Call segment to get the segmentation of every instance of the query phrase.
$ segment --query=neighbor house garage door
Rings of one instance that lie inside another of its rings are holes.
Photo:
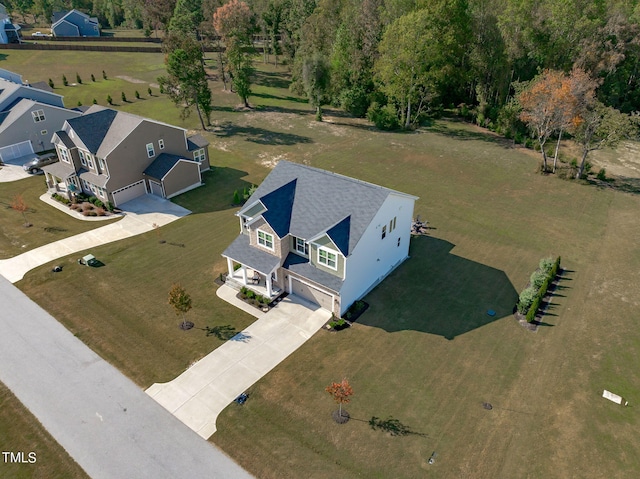
[[[29,155],[34,153],[33,150],[32,145],[30,141],[23,142],[1,148],[0,149],[0,160],[6,163],[11,160],[24,156]]]
[[[113,192],[113,197],[115,206],[119,206],[126,202],[138,197],[146,193],[145,185],[144,184],[144,180],[141,180],[128,186],[120,189]]]
[[[306,284],[292,277],[292,293],[316,304],[327,310],[332,311],[332,303],[333,299],[331,295],[312,286]]]
[[[164,198],[164,196],[163,189],[161,184],[151,180],[149,182],[151,195],[152,194]]]

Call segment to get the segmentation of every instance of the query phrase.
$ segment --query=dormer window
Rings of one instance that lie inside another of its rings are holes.
[[[258,240],[258,244],[268,249],[273,250],[274,248],[274,239],[273,235],[270,234],[260,230],[258,230],[257,233]]]
[[[337,254],[328,250],[324,248],[320,247],[318,250],[318,263],[326,266],[332,269],[337,270]]]
[[[59,157],[63,162],[70,163],[70,162],[67,149],[61,146],[58,146]]]

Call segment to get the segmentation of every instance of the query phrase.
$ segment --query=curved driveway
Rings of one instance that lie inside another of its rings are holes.
[[[183,478],[218,478],[241,479],[252,477],[219,450],[186,427],[118,371],[98,356],[19,290],[0,275],[0,379],[36,417],[52,435],[93,479],[136,478],[170,479]]]

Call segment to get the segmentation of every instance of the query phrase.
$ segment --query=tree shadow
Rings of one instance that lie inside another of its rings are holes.
[[[231,341],[247,343],[252,337],[248,334],[244,332],[239,332],[229,339]]]
[[[173,202],[181,206],[190,210],[193,214],[206,213],[225,210],[239,207],[232,205],[234,193],[237,189],[241,194],[245,188],[248,189],[253,185],[241,178],[248,176],[247,172],[227,167],[212,167],[211,170],[202,173],[202,180],[205,186],[200,188],[196,188],[171,199]]]
[[[424,437],[428,437],[428,435],[424,433],[414,431],[408,426],[396,419],[390,416],[388,419],[382,420],[375,416],[373,416],[368,422],[370,426],[374,430],[379,430],[387,433],[393,436],[403,436],[414,435]]]
[[[424,128],[427,131],[442,135],[459,140],[465,141],[472,140],[478,140],[493,143],[508,148],[513,147],[513,142],[503,137],[494,134],[468,130],[459,128],[452,128],[447,124],[443,122],[436,122],[431,125]]]
[[[0,61],[6,60],[8,56],[8,54],[0,53]]]
[[[518,293],[504,272],[495,268],[457,256],[451,252],[455,245],[444,240],[426,236],[412,237],[410,248],[410,259],[405,262],[364,299],[370,304],[369,312],[361,318],[360,323],[390,332],[413,330],[442,336],[449,340],[502,318],[511,316],[518,297]],[[489,315],[490,310],[496,314]]]
[[[308,144],[314,142],[311,138],[304,136],[288,133],[271,131],[261,128],[249,126],[240,126],[230,122],[226,122],[219,126],[215,133],[219,137],[225,137],[238,136],[243,137],[248,141],[259,144],[268,145],[293,145],[303,143]]]
[[[269,99],[273,99],[281,101],[286,101],[291,102],[308,104],[308,100],[302,98],[290,96],[281,96],[264,93],[252,93],[250,97],[255,97]]]
[[[255,84],[267,87],[273,88],[284,89],[289,89],[290,81],[288,77],[288,73],[284,72],[281,73],[277,72],[273,72],[255,71],[253,76]]]
[[[223,325],[219,326],[210,327],[208,326],[204,328],[206,332],[206,337],[213,336],[223,341],[229,340],[234,337],[237,333],[236,329],[230,325]]]

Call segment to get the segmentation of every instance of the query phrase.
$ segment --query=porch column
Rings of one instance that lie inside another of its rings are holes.
[[[241,269],[243,283],[246,287],[247,283],[247,273],[246,266],[242,264]]]
[[[231,258],[227,257],[228,274],[231,278],[233,275],[233,261]]]
[[[269,274],[265,276],[266,279],[265,284],[266,282],[267,294],[268,298],[271,298],[272,294],[272,281],[271,274]]]

